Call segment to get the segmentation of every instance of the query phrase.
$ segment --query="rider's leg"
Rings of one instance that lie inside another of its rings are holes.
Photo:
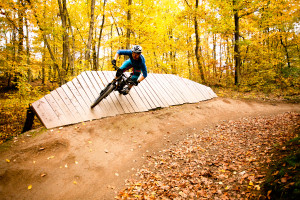
[[[135,83],[136,83],[141,73],[141,70],[134,70],[132,77],[131,75],[131,80]],[[128,85],[128,87],[124,88],[124,92],[123,93],[124,95],[128,94],[130,90],[133,86],[133,84],[129,84],[131,85]]]
[[[132,64],[130,60],[131,59],[129,59],[125,61],[119,69],[118,69],[116,73],[116,77],[115,79],[119,78],[122,74],[123,73],[129,69],[132,68]]]

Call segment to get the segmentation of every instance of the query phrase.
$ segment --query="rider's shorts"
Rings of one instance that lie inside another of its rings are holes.
[[[132,78],[131,76],[132,81],[136,82],[141,73],[141,70],[140,69],[136,69],[133,67],[130,59],[129,59],[125,61],[120,68],[123,72],[127,71],[128,69],[133,68],[133,73]]]

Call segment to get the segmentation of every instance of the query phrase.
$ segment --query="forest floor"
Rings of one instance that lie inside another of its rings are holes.
[[[300,114],[300,104],[271,103],[225,98],[220,97],[208,101],[177,106],[140,113],[122,115],[48,130],[40,128],[28,132],[0,145],[0,193],[1,199],[96,199],[133,198],[140,199],[145,198],[160,199],[244,199],[259,198],[267,171],[268,167],[273,161],[276,149],[285,150],[284,142],[296,137],[295,127],[299,126]],[[287,182],[290,177],[286,176],[280,181]],[[265,198],[271,195],[271,189]]]

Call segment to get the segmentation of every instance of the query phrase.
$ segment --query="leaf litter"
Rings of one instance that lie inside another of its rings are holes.
[[[117,194],[116,199],[255,199],[263,197],[261,193],[261,187],[272,159],[272,151],[276,146],[281,145],[288,140],[294,138],[295,134],[292,130],[297,126],[300,118],[298,113],[290,112],[286,113],[263,117],[264,116],[244,118],[234,121],[224,121],[216,127],[199,131],[195,130],[187,133],[187,138],[174,144],[168,150],[163,150],[161,154],[148,154],[146,164],[142,169],[138,169],[131,179],[125,181],[126,187]]]

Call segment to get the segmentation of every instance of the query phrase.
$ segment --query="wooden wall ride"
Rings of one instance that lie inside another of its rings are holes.
[[[136,87],[133,87],[128,95],[121,95],[116,91],[112,92],[107,98],[102,101],[92,110],[90,106],[98,96],[100,92],[115,76],[115,71],[87,71],[82,73],[71,81],[63,85],[32,104],[34,110],[46,128],[52,128],[96,119],[128,113],[144,112],[149,110],[187,103],[194,103],[211,99],[218,96],[208,87],[172,74],[154,74],[150,73],[147,78]]]

